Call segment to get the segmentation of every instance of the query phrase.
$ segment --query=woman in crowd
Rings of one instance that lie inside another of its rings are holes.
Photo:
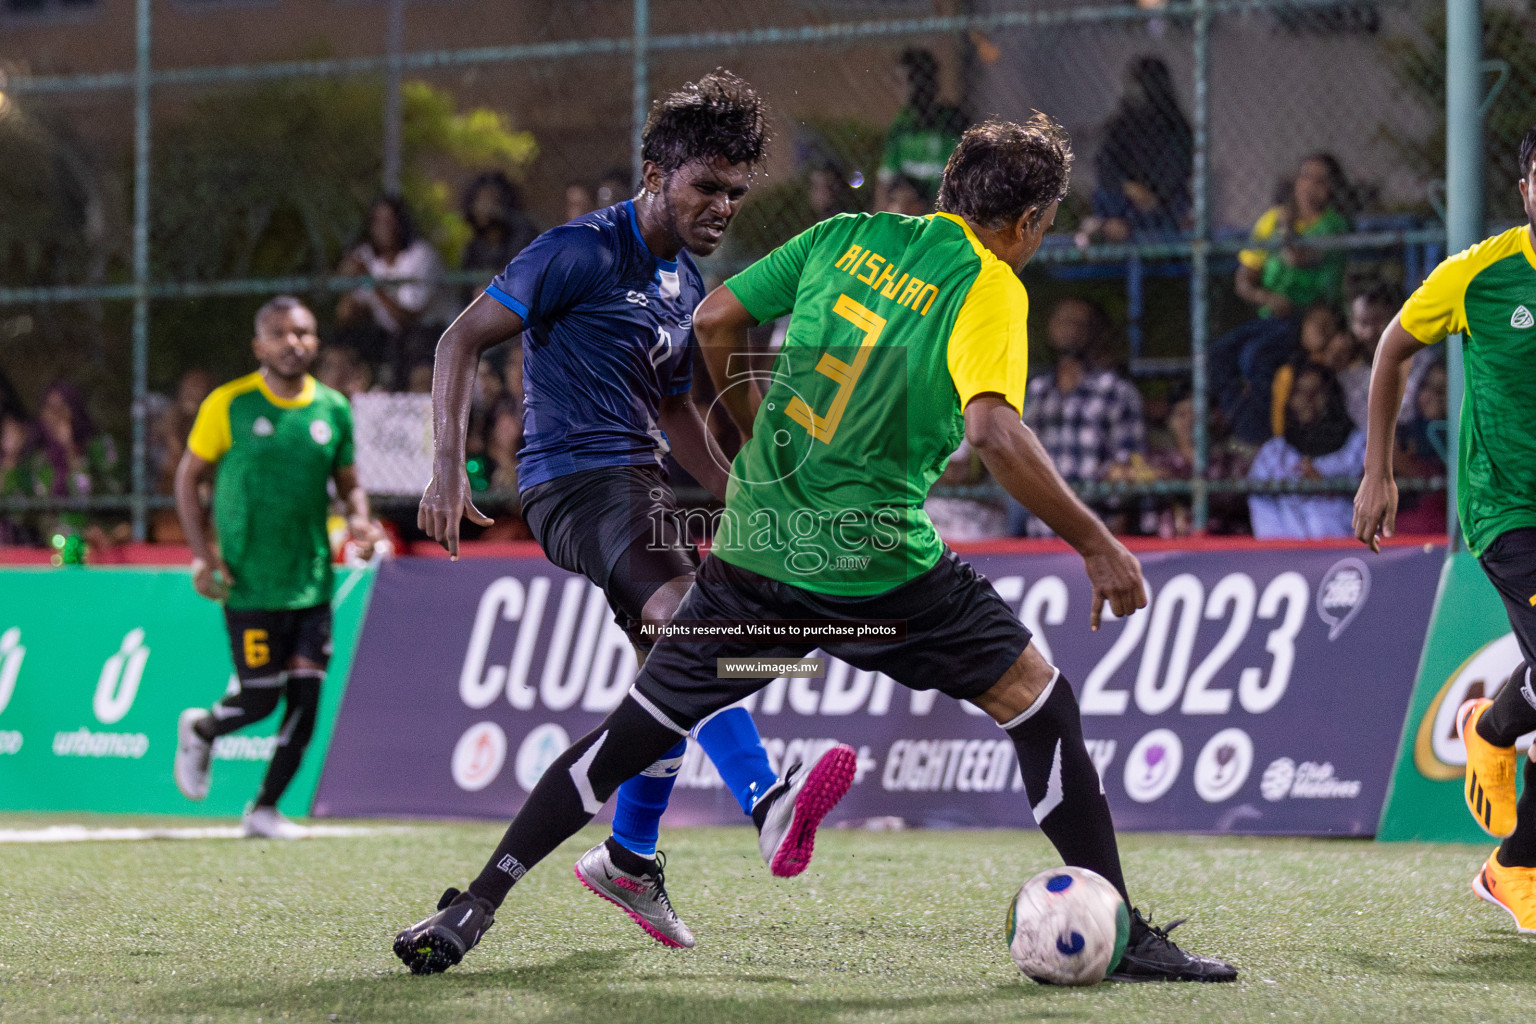
[[[1334,374],[1324,366],[1309,363],[1299,368],[1287,403],[1283,436],[1274,437],[1260,448],[1247,477],[1252,481],[1296,481],[1342,478],[1357,480],[1363,471],[1365,434],[1354,427],[1346,411],[1343,393]],[[1254,537],[1262,539],[1284,538],[1307,539],[1353,536],[1353,501],[1347,494],[1252,494],[1248,500]]]

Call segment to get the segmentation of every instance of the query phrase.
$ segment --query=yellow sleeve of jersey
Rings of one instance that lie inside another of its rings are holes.
[[[232,446],[232,437],[229,413],[232,394],[227,388],[221,387],[213,391],[200,406],[187,442],[187,448],[193,454],[206,462],[217,462]]]
[[[1476,259],[1478,246],[1448,258],[1440,264],[1412,294],[1402,308],[1400,314],[1400,325],[1414,338],[1424,344],[1436,344],[1452,333],[1463,333],[1466,329],[1465,306],[1465,292],[1472,279],[1486,262]]]
[[[981,272],[969,290],[956,319],[947,349],[947,364],[963,409],[975,395],[989,392],[999,394],[1022,415],[1027,382],[1028,364],[1027,324],[1028,298],[1025,288],[1013,271],[999,260],[984,260]]]
[[[1250,237],[1253,242],[1265,242],[1274,237],[1279,228],[1279,222],[1283,211],[1281,207],[1273,207],[1264,213],[1256,223]],[[1238,260],[1244,266],[1256,271],[1262,270],[1270,254],[1268,249],[1248,249],[1238,252]]]

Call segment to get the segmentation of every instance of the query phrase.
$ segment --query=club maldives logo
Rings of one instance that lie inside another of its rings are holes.
[[[523,790],[531,792],[548,768],[570,745],[569,735],[561,726],[551,723],[546,723],[531,730],[521,744],[517,755],[515,769],[518,784]]]
[[[1352,799],[1359,796],[1362,786],[1361,781],[1339,779],[1331,762],[1306,761],[1299,764],[1289,757],[1281,757],[1272,762],[1266,769],[1261,779],[1260,792],[1264,799],[1271,802],[1278,802],[1287,798],[1296,799]]]
[[[1337,639],[1363,608],[1370,593],[1371,577],[1369,568],[1361,559],[1350,557],[1335,563],[1324,576],[1318,587],[1316,605],[1318,615],[1329,628],[1328,639],[1332,641]]]
[[[451,762],[452,777],[459,788],[467,792],[476,792],[485,788],[498,776],[504,764],[508,746],[505,733],[497,723],[483,721],[473,725],[461,736],[454,749]]]
[[[1464,701],[1475,698],[1495,696],[1523,660],[1516,635],[1511,632],[1480,647],[1457,668],[1441,687],[1421,717],[1415,736],[1414,765],[1425,778],[1443,781],[1463,778],[1465,769],[1465,750],[1456,724],[1456,712]],[[1529,748],[1532,738],[1528,735],[1517,740],[1517,748],[1523,751]]]
[[[1148,803],[1160,798],[1172,787],[1181,769],[1183,753],[1182,744],[1177,735],[1169,729],[1156,729],[1142,737],[1132,749],[1127,759],[1124,774],[1124,785],[1127,795],[1137,802]]]
[[[1220,803],[1237,794],[1246,782],[1254,760],[1253,742],[1245,731],[1234,727],[1219,731],[1205,744],[1196,760],[1193,772],[1193,782],[1197,794],[1207,803]]]

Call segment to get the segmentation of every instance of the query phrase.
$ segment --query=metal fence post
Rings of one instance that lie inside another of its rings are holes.
[[[390,0],[388,13],[387,46],[389,62],[386,74],[384,105],[382,187],[386,194],[399,195],[401,191],[402,163],[402,62],[405,0]]]
[[[133,248],[132,386],[132,447],[131,451],[132,535],[135,541],[144,541],[147,536],[148,475],[147,470],[147,389],[149,290],[149,212],[150,144],[151,0],[137,0],[135,86]]]
[[[648,55],[649,13],[648,0],[634,0],[633,21],[633,62],[632,127],[631,139],[632,153],[632,188],[639,182],[643,163],[642,148],[642,135],[649,108],[649,80]]]
[[[1481,0],[1446,0],[1446,203],[1447,253],[1457,253],[1475,243],[1483,235],[1483,189],[1481,19]],[[1463,541],[1457,510],[1459,424],[1465,381],[1461,335],[1448,338],[1448,441],[1447,476],[1449,549],[1452,553],[1462,549]]]
[[[1209,458],[1207,347],[1209,324],[1209,255],[1210,235],[1209,114],[1210,30],[1212,17],[1207,0],[1195,0],[1194,8],[1193,158],[1192,186],[1195,223],[1191,254],[1190,300],[1191,334],[1191,379],[1194,419],[1194,463],[1191,498],[1194,532],[1203,532],[1207,526],[1209,497],[1206,477]]]

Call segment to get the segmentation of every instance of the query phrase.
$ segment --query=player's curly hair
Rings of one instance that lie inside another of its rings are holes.
[[[1519,147],[1519,162],[1520,175],[1523,180],[1529,176],[1533,163],[1536,163],[1536,126],[1532,126],[1524,135]]]
[[[1068,190],[1073,153],[1067,132],[1045,114],[1038,112],[1023,124],[993,120],[967,129],[946,163],[936,203],[938,211],[956,214],[984,227],[996,230],[1016,221],[1029,209],[1041,209],[1064,198]]]
[[[733,164],[755,165],[763,159],[770,136],[764,102],[745,80],[719,67],[713,72],[653,102],[642,133],[642,156],[668,174],[693,161],[723,158]]]

